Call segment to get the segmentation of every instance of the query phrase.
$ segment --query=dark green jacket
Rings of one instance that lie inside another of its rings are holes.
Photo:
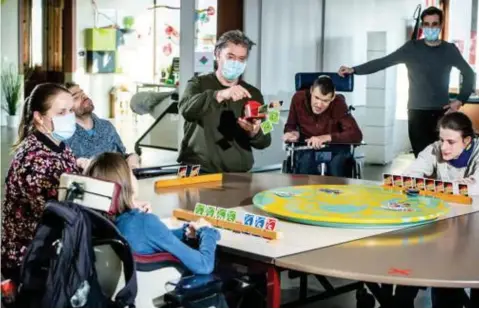
[[[179,111],[185,120],[184,127],[184,136],[181,146],[178,161],[185,164],[201,164],[203,170],[210,172],[246,172],[250,170],[254,163],[252,148],[263,149],[271,144],[271,134],[264,135],[261,130],[255,137],[251,138],[237,123],[238,118],[244,116],[244,105],[249,99],[237,101],[228,100],[218,103],[216,99],[216,92],[228,88],[220,84],[215,74],[211,74],[195,77],[190,80],[179,104]],[[263,96],[258,89],[241,80],[240,85],[249,91],[252,96],[251,100],[257,101],[264,104]]]

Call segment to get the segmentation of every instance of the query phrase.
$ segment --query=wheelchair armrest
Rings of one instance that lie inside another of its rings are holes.
[[[169,267],[182,268],[183,266],[179,259],[178,259],[171,254],[166,252],[161,252],[163,253],[158,253],[146,255],[138,254],[134,253],[133,256],[137,271],[146,272],[154,271],[162,268]]]

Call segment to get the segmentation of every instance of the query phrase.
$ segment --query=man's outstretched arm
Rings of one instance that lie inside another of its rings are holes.
[[[382,70],[395,65],[406,62],[407,55],[407,51],[409,48],[410,44],[414,44],[409,41],[401,47],[394,52],[384,57],[370,61],[361,65],[356,66],[352,68],[352,73],[359,75],[365,75],[375,73]]]

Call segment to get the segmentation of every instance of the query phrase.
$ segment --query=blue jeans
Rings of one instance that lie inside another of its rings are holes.
[[[348,147],[343,149],[342,148],[329,151],[313,150],[305,150],[296,152],[295,155],[294,173],[300,174],[317,175],[321,175],[321,165],[323,162],[326,166],[326,171],[325,175],[329,176],[344,177],[352,177],[352,173],[354,160],[350,152],[350,148]]]

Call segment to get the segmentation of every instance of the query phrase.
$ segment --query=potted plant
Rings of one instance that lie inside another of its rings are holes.
[[[2,91],[4,95],[4,100],[2,103],[2,108],[7,114],[7,126],[13,128],[18,127],[19,123],[19,104],[22,93],[22,87],[23,81],[21,76],[17,72],[13,65],[10,65],[2,70],[1,79],[1,83]]]

